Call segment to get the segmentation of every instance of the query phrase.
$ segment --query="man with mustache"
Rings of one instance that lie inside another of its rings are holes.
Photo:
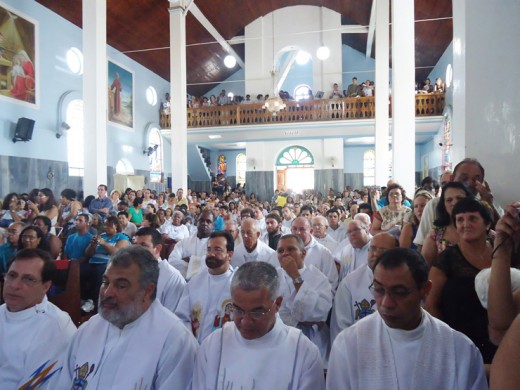
[[[231,301],[230,286],[233,273],[233,268],[229,265],[234,249],[234,240],[230,233],[224,231],[212,232],[208,241],[205,261],[207,268],[198,273],[187,283],[175,312],[200,343],[213,331],[220,328],[227,322],[232,320],[231,311]]]
[[[192,370],[198,347],[196,341],[178,318],[156,300],[156,290],[159,274],[159,266],[155,257],[146,249],[140,246],[129,246],[117,252],[111,259],[103,276],[103,281],[99,295],[99,313],[84,324],[73,339],[67,351],[63,369],[58,382],[51,388],[60,389],[80,388],[105,389],[164,388],[191,389]]]

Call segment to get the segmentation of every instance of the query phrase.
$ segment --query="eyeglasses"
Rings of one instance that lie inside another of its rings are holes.
[[[42,282],[41,278],[40,280],[28,275],[24,275],[20,277],[21,282],[25,285],[29,287],[34,287],[37,283]],[[12,283],[18,279],[19,275],[15,272],[9,272],[4,275],[4,279],[6,283]]]
[[[384,289],[386,288],[375,286],[373,282],[369,287],[370,291],[371,291],[375,298],[380,298],[385,296],[388,296],[394,300],[401,300],[407,297],[413,292],[419,290],[416,288],[409,288],[399,287],[392,289]]]
[[[246,316],[247,315],[252,319],[256,321],[263,319],[273,308],[276,302],[276,299],[268,310],[264,310],[246,311],[240,308],[234,304],[231,306],[231,310],[236,318],[242,318]]]
[[[15,229],[8,229],[7,232],[9,235],[15,235],[20,233]]]
[[[31,241],[33,241],[39,238],[36,236],[27,235],[23,235],[21,236],[22,240]]]

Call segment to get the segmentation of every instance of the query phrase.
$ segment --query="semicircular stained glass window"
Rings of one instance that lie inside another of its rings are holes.
[[[303,167],[310,167],[314,165],[314,161],[313,156],[309,150],[301,146],[294,145],[284,149],[278,156],[276,163],[277,166]]]

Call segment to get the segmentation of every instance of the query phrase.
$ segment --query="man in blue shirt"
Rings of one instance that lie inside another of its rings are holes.
[[[90,218],[88,214],[80,214],[76,217],[75,222],[77,232],[68,236],[66,242],[64,250],[63,249],[62,259],[70,259],[79,260],[83,263],[86,259],[85,252],[93,236],[89,231],[90,223]]]
[[[93,199],[89,206],[89,212],[92,214],[100,214],[104,221],[108,215],[112,207],[112,203],[111,199],[107,195],[107,186],[103,184],[100,184],[97,190],[98,194],[98,198]]]

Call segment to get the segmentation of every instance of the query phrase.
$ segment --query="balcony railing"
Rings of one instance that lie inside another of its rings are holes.
[[[367,119],[375,118],[375,97],[360,97],[358,98],[328,99],[295,102],[291,101],[286,101],[286,108],[275,115],[263,108],[263,104],[250,104],[204,107],[187,110],[188,128],[265,124],[272,123],[286,123],[324,121]],[[442,115],[445,105],[445,93],[436,93],[434,94],[421,94],[415,95],[416,117]],[[160,124],[162,128],[171,128],[171,115],[160,113]],[[392,109],[391,104],[391,99],[389,99],[389,115],[391,116]]]

